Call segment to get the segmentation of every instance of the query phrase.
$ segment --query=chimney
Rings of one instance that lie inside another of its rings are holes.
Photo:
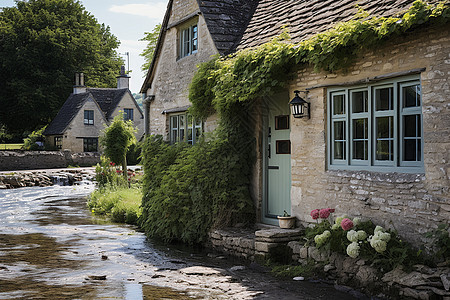
[[[125,88],[129,89],[129,82],[130,76],[128,76],[125,72],[125,66],[122,65],[120,70],[120,74],[121,75],[117,76],[117,89],[123,89]]]
[[[84,75],[82,72],[78,73],[79,72],[75,73],[75,84],[73,87],[73,94],[78,94],[87,92],[86,91],[86,87],[84,84]]]

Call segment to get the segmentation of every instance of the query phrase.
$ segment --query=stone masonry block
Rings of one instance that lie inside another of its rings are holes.
[[[277,247],[280,244],[275,243],[259,242],[255,242],[255,249],[258,253],[259,252],[269,253],[270,249]]]

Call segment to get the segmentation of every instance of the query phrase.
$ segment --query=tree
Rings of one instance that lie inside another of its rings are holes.
[[[150,67],[153,57],[157,42],[161,29],[161,24],[157,24],[151,32],[144,32],[145,36],[139,41],[148,41],[148,43],[146,47],[142,53],[141,52],[140,56],[144,57],[145,63],[141,66],[141,70],[143,71],[147,71]]]
[[[118,165],[122,165],[123,174],[126,179],[127,176],[127,166],[126,155],[127,151],[132,144],[136,143],[136,139],[134,134],[136,131],[131,120],[125,121],[123,119],[123,115],[120,114],[114,118],[111,124],[105,129],[104,134],[100,138],[100,142],[104,149],[105,156],[106,156],[114,163]]]
[[[116,50],[120,43],[116,37],[110,33],[109,27],[99,24],[93,15],[88,12],[78,0],[38,0],[16,1],[16,7],[5,7],[0,13],[0,93],[0,119],[7,127],[9,131],[17,135],[26,130],[31,131],[49,123],[56,114],[72,90],[75,72],[84,72],[86,86],[103,87],[115,87],[116,76],[123,61],[118,56]]]

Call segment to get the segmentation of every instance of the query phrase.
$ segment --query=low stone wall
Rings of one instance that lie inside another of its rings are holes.
[[[64,168],[70,165],[75,166],[92,166],[100,162],[100,154],[87,152],[85,153],[72,153],[69,151],[0,151],[0,171],[25,170],[60,168]]]
[[[307,247],[297,241],[288,242],[288,246],[292,252],[292,260],[297,263],[303,264],[307,264],[312,260],[320,267],[327,278],[340,285],[346,285],[360,289],[371,294],[385,296],[397,298],[430,299],[450,299],[450,267],[444,266],[433,268],[422,265],[415,265],[412,272],[406,272],[400,267],[386,273],[383,273],[371,266],[370,263],[363,259],[353,258],[336,253],[331,253],[328,251],[321,251],[314,247]]]
[[[356,259],[340,254],[320,250],[314,247],[308,247],[299,241],[302,233],[302,229],[280,229],[275,227],[268,229],[239,229],[233,228],[221,230],[214,230],[210,232],[208,246],[219,252],[236,257],[248,259],[252,261],[261,259],[262,260],[269,258],[273,261],[277,261],[283,264],[307,264],[314,263],[317,270],[342,290],[355,288],[372,295],[390,299],[441,299],[450,300],[450,268],[447,264],[434,268],[416,264],[412,272],[405,272],[399,267],[387,273],[383,273],[371,266],[369,262],[362,259]]]

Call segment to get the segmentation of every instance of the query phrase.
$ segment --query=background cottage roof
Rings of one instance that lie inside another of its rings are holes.
[[[85,93],[75,94],[71,94],[65,102],[59,111],[56,116],[44,132],[44,135],[52,135],[63,134],[67,127],[71,122],[80,109],[89,98],[91,95],[87,92]]]
[[[63,134],[67,127],[72,121],[87,100],[90,98],[96,102],[103,113],[106,119],[109,119],[115,108],[128,90],[129,89],[103,88],[88,88],[85,93],[75,94],[70,95],[61,108],[56,116],[44,132],[44,135],[58,135]]]
[[[127,91],[129,89],[123,88],[125,89],[107,88],[88,88],[87,91],[91,93],[93,97],[98,104],[105,115],[106,119],[109,119],[114,110]]]
[[[363,0],[359,1],[347,0],[260,0],[252,18],[249,23],[237,47],[238,50],[260,45],[269,41],[283,31],[282,27],[286,25],[289,30],[291,37],[294,42],[299,42],[308,38],[315,34],[322,32],[330,28],[339,22],[350,20],[358,11],[357,5],[367,11],[370,15],[385,16],[392,16],[408,8],[415,0]]]
[[[221,55],[225,55],[234,52],[236,46],[240,40],[244,31],[252,16],[258,3],[258,0],[228,0],[216,1],[198,0],[198,4],[201,12],[206,22],[209,31],[217,49]]]

